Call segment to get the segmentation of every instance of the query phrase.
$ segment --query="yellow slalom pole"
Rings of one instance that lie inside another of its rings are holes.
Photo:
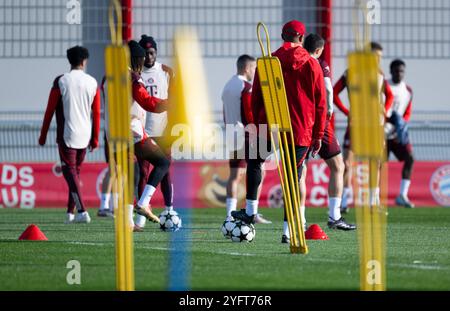
[[[386,212],[384,195],[386,191],[386,180],[387,173],[384,162],[386,161],[383,114],[384,109],[382,104],[378,82],[379,65],[375,54],[370,51],[370,26],[364,21],[362,41],[359,26],[358,13],[362,12],[363,20],[367,10],[360,0],[357,0],[353,12],[353,26],[356,42],[356,51],[348,53],[348,70],[347,85],[349,89],[350,111],[350,131],[352,151],[355,155],[355,161],[360,166],[361,170],[354,170],[354,187],[356,196],[355,205],[358,233],[360,260],[360,289],[365,291],[386,290],[385,250],[386,246]],[[376,188],[381,189],[381,201],[377,192]],[[358,172],[362,172],[362,176],[357,176]]]
[[[111,0],[109,11],[109,22],[112,44],[105,49],[105,64],[107,83],[108,107],[108,129],[109,149],[111,157],[110,164],[111,176],[116,176],[112,187],[118,195],[117,201],[114,197],[116,254],[116,290],[127,291],[134,291],[134,270],[132,230],[130,223],[128,208],[132,203],[134,184],[134,165],[132,156],[134,152],[130,128],[131,86],[131,80],[129,70],[130,57],[128,48],[122,44],[122,24],[121,7],[118,0]],[[117,31],[114,25],[114,12],[117,18]]]
[[[257,69],[260,80],[266,114],[269,128],[271,132],[271,143],[274,150],[277,167],[284,198],[284,206],[286,213],[289,226],[290,238],[290,252],[306,254],[308,251],[304,234],[303,223],[300,210],[300,195],[294,142],[291,122],[281,66],[278,58],[272,57],[271,52],[269,34],[266,26],[260,22],[257,26],[257,34],[258,40],[262,53],[262,57],[257,59]],[[267,53],[262,42],[260,33],[261,27],[264,31],[266,36],[267,46]],[[275,144],[274,137],[278,139],[279,146]],[[279,160],[276,150],[279,147]]]

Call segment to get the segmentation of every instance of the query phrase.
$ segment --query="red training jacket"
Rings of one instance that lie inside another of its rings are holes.
[[[310,56],[304,48],[297,44],[286,42],[272,55],[279,58],[282,68],[289,109],[294,138],[295,145],[300,146],[310,146],[313,139],[323,139],[327,111],[326,94],[322,70],[318,62]],[[253,86],[252,98],[253,114],[255,120],[255,124],[263,124],[267,123],[259,78],[258,74],[256,74]]]

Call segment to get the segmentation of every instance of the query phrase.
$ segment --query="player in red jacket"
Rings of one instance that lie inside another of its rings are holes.
[[[89,223],[91,220],[83,202],[81,190],[80,172],[88,146],[91,151],[97,148],[100,128],[100,96],[96,80],[84,72],[89,54],[87,48],[76,46],[67,50],[67,57],[71,67],[71,71],[55,78],[49,97],[39,139],[39,145],[45,145],[48,131],[53,116],[56,112],[57,134],[57,141],[63,175],[68,185],[69,191],[67,213],[65,223]],[[74,215],[75,206],[78,214]]]
[[[293,132],[296,155],[297,168],[300,176],[304,160],[311,149],[313,157],[319,152],[324,132],[327,111],[325,90],[322,71],[319,65],[302,46],[306,27],[300,21],[294,20],[284,24],[282,31],[283,45],[271,55],[278,57],[282,68]],[[248,222],[253,223],[258,208],[257,191],[261,181],[261,166],[264,161],[259,152],[257,159],[248,159],[246,208],[232,213],[232,217]],[[257,73],[253,84],[252,103],[254,121],[256,125],[267,124],[260,82]],[[288,241],[287,235],[284,242]]]
[[[351,151],[350,138],[350,129],[348,125],[347,128],[344,139],[344,161],[345,165],[344,178],[344,187],[341,208],[341,213],[348,213],[348,201],[352,198],[351,181],[353,158],[353,152]],[[380,69],[378,76],[378,81],[379,91],[381,95],[384,95],[384,107],[385,113],[389,110],[393,103],[394,97],[388,82],[385,80],[384,75]],[[333,99],[336,106],[348,117],[349,113],[349,110],[342,102],[339,95],[346,87],[348,91],[346,80],[347,78],[347,72],[345,72],[334,86],[334,94]],[[378,42],[371,42],[371,51],[377,54],[379,64],[381,61],[383,48]],[[371,189],[371,196],[375,202],[379,200],[379,186],[374,189]]]

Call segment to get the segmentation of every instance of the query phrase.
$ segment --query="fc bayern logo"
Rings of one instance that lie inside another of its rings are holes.
[[[450,165],[446,165],[439,168],[434,172],[431,178],[430,183],[430,191],[432,195],[436,202],[443,206],[450,207]]]

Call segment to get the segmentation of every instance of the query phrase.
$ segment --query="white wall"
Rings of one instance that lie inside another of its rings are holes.
[[[49,93],[54,79],[59,75],[69,70],[70,66],[66,59],[58,58],[54,59],[44,58],[28,59],[0,59],[0,111],[42,111],[46,108]]]
[[[64,59],[41,59],[0,59],[0,111],[28,111],[32,110],[41,111],[45,109],[50,88],[56,76],[69,70],[68,62]],[[414,90],[414,110],[443,110],[450,111],[450,99],[447,91],[450,86],[448,75],[450,71],[450,60],[429,60],[405,59],[407,66],[407,82]],[[214,110],[221,111],[221,102],[220,98],[222,87],[235,71],[235,58],[211,58],[203,60],[207,77],[210,100]],[[338,58],[333,60],[333,77],[335,82],[347,67],[345,59]],[[389,78],[389,64],[391,60],[383,60],[383,69]],[[170,64],[170,60],[161,57],[160,61]]]

